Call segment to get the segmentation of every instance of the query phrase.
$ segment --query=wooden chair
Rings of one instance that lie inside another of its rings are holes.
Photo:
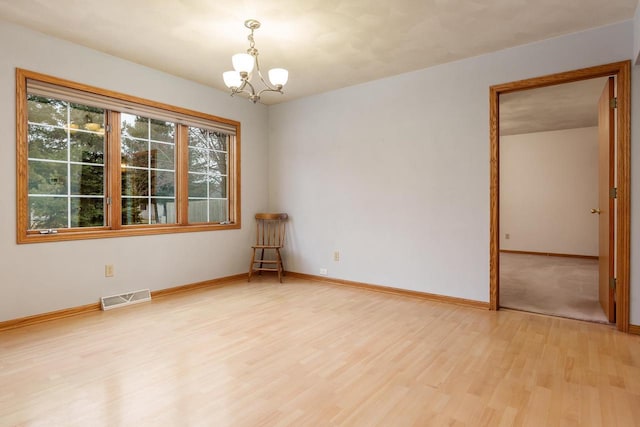
[[[289,216],[285,213],[259,213],[255,215],[257,226],[256,244],[252,246],[253,252],[249,272],[248,281],[250,281],[254,272],[271,271],[277,272],[280,283],[282,283],[282,277],[284,274],[284,265],[280,250],[283,248],[285,236],[285,223]],[[274,251],[275,259],[265,259],[265,251]],[[258,249],[260,253],[259,259],[256,257]]]

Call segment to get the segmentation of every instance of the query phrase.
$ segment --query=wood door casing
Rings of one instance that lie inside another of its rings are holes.
[[[631,153],[630,139],[631,127],[630,89],[631,83],[631,60],[623,61],[563,72],[494,85],[489,88],[489,99],[490,155],[489,159],[490,179],[489,186],[490,200],[489,207],[490,213],[489,230],[490,234],[489,253],[489,306],[492,311],[500,309],[499,298],[500,291],[499,274],[499,235],[500,231],[499,220],[499,108],[498,103],[501,95],[518,91],[600,77],[616,76],[617,109],[615,119],[616,138],[615,149],[615,171],[617,192],[615,216],[615,273],[617,281],[616,296],[616,328],[623,332],[630,332],[630,266],[631,226],[630,181]]]
[[[610,278],[614,278],[615,264],[614,256],[615,250],[614,242],[615,234],[614,222],[615,216],[615,200],[610,195],[610,189],[615,187],[615,145],[614,109],[611,104],[614,97],[614,77],[609,77],[601,94],[598,105],[598,132],[599,154],[598,177],[598,199],[600,212],[598,220],[599,262],[599,301],[609,322],[615,322],[615,289],[610,286]]]

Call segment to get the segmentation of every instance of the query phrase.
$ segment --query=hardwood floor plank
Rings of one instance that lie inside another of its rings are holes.
[[[183,292],[145,304],[104,312],[97,312],[0,332],[0,425],[275,426],[327,425],[408,426],[437,425],[567,425],[637,425],[640,421],[640,337],[622,333],[609,326],[509,311],[494,312],[346,287],[326,286],[320,283],[288,277],[282,285],[270,276],[258,277],[250,283],[239,282],[223,287]]]

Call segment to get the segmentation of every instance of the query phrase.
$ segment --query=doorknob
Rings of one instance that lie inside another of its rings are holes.
[[[597,215],[601,214],[601,210],[599,209],[592,209],[589,211],[593,214],[599,214]]]

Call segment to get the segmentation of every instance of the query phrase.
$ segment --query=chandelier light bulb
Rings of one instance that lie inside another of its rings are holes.
[[[287,83],[288,79],[288,70],[281,68],[274,68],[268,71],[269,80],[272,84],[276,86],[283,86]]]
[[[240,73],[245,72],[249,75],[253,70],[255,62],[254,57],[249,54],[245,53],[240,53],[232,56],[232,60],[233,66],[236,71]]]
[[[239,72],[237,71],[227,71],[223,73],[223,79],[226,86],[230,88],[236,88],[240,87],[242,83],[242,79]]]

